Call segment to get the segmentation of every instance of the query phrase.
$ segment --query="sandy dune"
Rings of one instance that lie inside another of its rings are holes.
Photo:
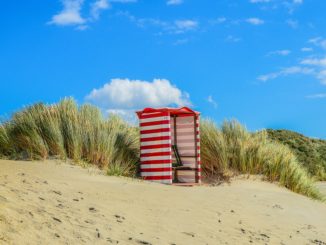
[[[51,161],[37,162],[0,161],[0,244],[168,244],[309,244],[326,244],[326,204],[314,201],[273,184],[257,181],[241,180],[215,187],[184,187],[168,186],[123,178],[109,177],[101,175],[96,171]],[[321,183],[322,189],[326,187]]]

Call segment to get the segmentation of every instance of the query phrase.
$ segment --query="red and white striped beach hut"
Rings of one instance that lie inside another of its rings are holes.
[[[147,108],[137,112],[138,117],[140,121],[140,156],[141,160],[140,167],[140,172],[143,179],[169,184],[176,183],[200,183],[201,179],[200,154],[200,147],[199,112],[194,111],[187,107],[180,108]]]

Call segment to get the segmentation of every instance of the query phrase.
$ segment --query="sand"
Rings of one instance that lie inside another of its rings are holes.
[[[111,177],[105,176],[95,169],[86,169],[54,161],[36,162],[8,161],[0,160],[0,244],[179,244],[322,244],[326,244],[326,204],[305,197],[291,192],[274,184],[250,180],[236,180],[231,183],[213,187],[206,186],[192,187],[169,186],[125,178]],[[326,189],[326,183],[319,183],[320,187]]]

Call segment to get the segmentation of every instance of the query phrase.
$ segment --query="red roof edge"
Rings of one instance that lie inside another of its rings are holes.
[[[165,107],[167,108],[144,108],[143,110],[139,111],[136,112],[139,118],[143,113],[166,112],[169,112],[171,116],[172,115],[182,115],[187,114],[200,115],[200,113],[189,108],[189,107],[171,108]]]

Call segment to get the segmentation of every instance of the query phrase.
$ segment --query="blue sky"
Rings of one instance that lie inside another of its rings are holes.
[[[66,96],[74,96],[79,103],[89,102],[100,106],[104,112],[114,112],[129,117],[134,110],[146,106],[189,105],[202,112],[203,116],[212,118],[220,123],[225,119],[236,118],[251,130],[263,128],[284,128],[297,131],[313,137],[326,138],[326,20],[325,16],[326,0],[244,0],[240,1],[186,0],[65,0],[21,1],[13,0],[0,2],[0,81],[1,87],[0,114],[7,117],[24,106],[37,102],[53,103]]]

